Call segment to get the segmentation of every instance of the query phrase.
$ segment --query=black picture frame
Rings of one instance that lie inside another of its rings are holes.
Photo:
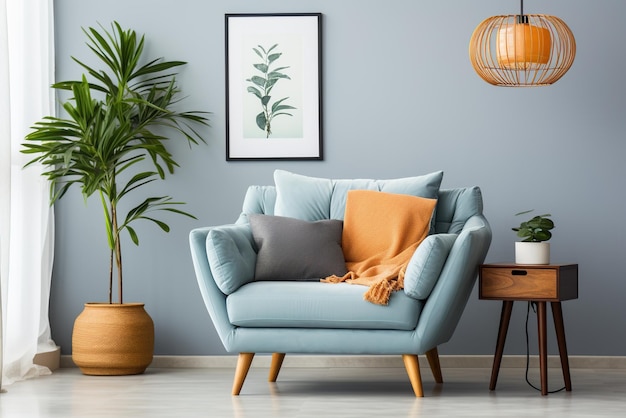
[[[225,14],[226,90],[226,160],[323,160],[322,119],[322,13],[279,13],[275,14]]]

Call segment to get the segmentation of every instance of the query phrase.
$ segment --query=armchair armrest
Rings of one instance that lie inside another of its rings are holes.
[[[219,336],[226,349],[231,350],[235,328],[229,321],[226,306],[226,295],[218,286],[216,275],[219,269],[212,270],[209,260],[207,245],[208,240],[214,242],[209,236],[222,235],[226,241],[229,236],[236,249],[237,254],[233,259],[239,257],[242,264],[236,263],[229,268],[227,262],[223,259],[222,273],[230,274],[232,280],[229,284],[231,289],[235,286],[235,280],[239,280],[242,285],[253,278],[256,259],[256,254],[252,246],[251,233],[247,224],[237,223],[237,224],[214,227],[205,227],[193,229],[189,235],[190,248],[196,277],[203,300]],[[242,274],[237,276],[236,271]]]
[[[479,265],[483,263],[491,243],[492,233],[489,223],[484,216],[481,214],[470,217],[465,224],[454,243],[433,290],[427,300],[419,320],[416,331],[420,339],[420,352],[425,352],[449,340],[454,332],[469,298],[477,277]]]

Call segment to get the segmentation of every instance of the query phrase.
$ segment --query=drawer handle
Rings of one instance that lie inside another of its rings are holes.
[[[526,270],[512,270],[512,275],[517,276],[524,276],[528,274]]]

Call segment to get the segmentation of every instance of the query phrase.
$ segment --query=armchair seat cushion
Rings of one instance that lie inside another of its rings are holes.
[[[393,292],[387,306],[373,304],[364,300],[362,287],[345,283],[331,284],[316,282],[263,281],[248,283],[227,297],[226,301],[228,317],[231,324],[242,327],[277,328],[377,329],[382,330],[414,330],[425,302],[410,297],[401,291]]]

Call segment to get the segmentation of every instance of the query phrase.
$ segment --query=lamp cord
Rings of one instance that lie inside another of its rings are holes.
[[[536,308],[536,302],[529,301],[527,309],[526,324],[525,322],[526,328],[525,330],[526,334],[526,370],[525,377],[527,384],[536,390],[541,392],[541,389],[532,384],[529,379],[529,362],[530,358],[529,337],[528,326],[531,307],[532,306],[533,312],[537,313]],[[556,393],[562,391],[567,388],[564,386],[558,390],[548,391],[548,393]]]

